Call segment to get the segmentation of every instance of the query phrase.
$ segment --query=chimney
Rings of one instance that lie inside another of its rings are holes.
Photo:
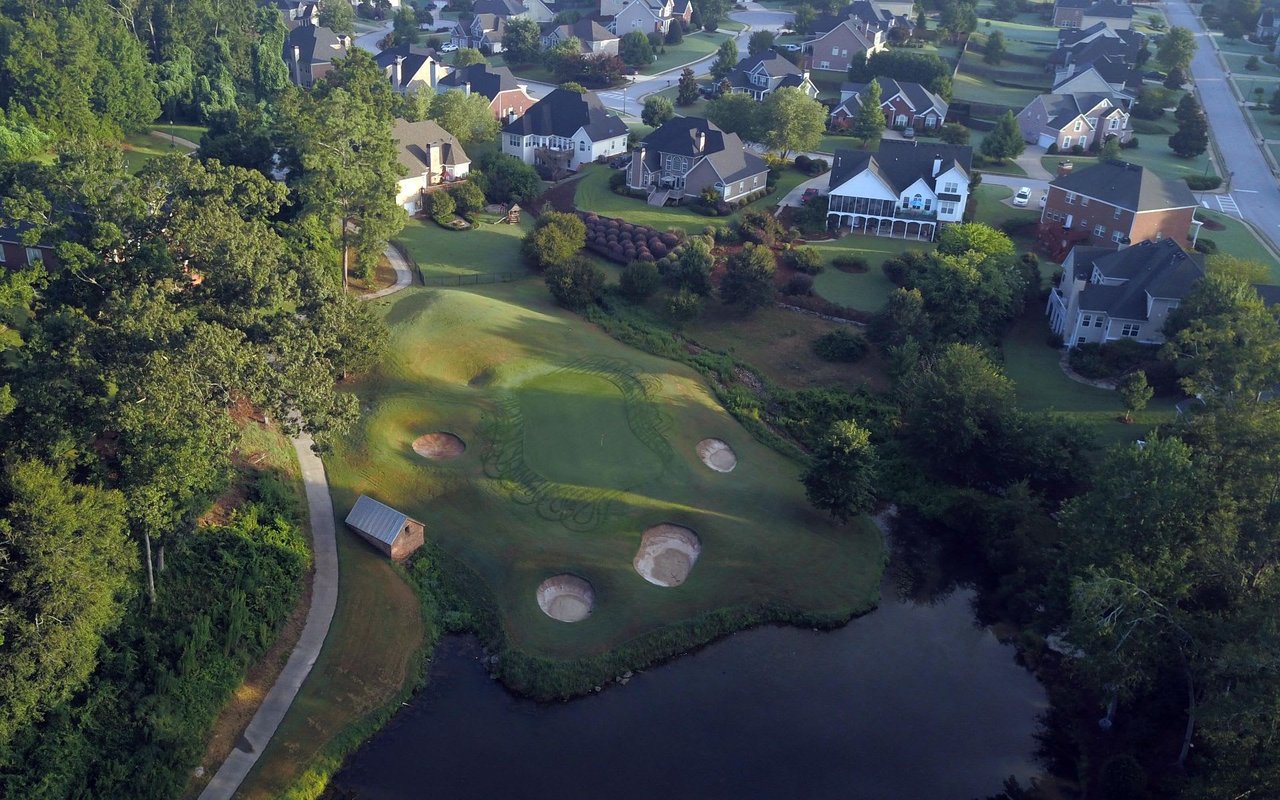
[[[462,88],[464,96],[469,96],[471,92],[471,85],[470,81],[463,82]]]
[[[429,85],[433,90],[437,88],[438,76],[438,65],[434,56],[428,59],[428,65]]]
[[[939,155],[935,155],[933,162],[933,167],[932,176],[937,177],[941,173],[942,169],[942,160]]]
[[[301,86],[302,84],[300,59],[301,57],[299,45],[294,45],[293,50],[293,64],[294,80],[295,84]]]
[[[403,63],[406,57],[397,55],[395,58],[394,63],[392,85],[393,89],[399,91],[402,85],[403,75]]]

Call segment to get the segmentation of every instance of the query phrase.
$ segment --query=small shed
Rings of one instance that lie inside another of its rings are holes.
[[[409,556],[424,543],[424,524],[368,496],[361,495],[345,519],[346,524],[386,555],[395,560],[400,560]]]

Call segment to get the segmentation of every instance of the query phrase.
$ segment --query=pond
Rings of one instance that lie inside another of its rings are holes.
[[[1014,651],[974,622],[970,590],[956,590],[929,605],[900,600],[887,582],[881,608],[832,633],[771,626],[741,633],[589,697],[562,704],[540,704],[512,696],[486,674],[477,642],[471,637],[448,637],[435,654],[429,685],[389,725],[354,754],[332,783],[335,795],[365,800],[412,797],[628,800],[632,798],[798,798],[970,800],[995,794],[1010,774],[1024,780],[1039,773],[1034,757],[1037,715],[1048,707],[1044,692],[1031,674],[1015,663]]]

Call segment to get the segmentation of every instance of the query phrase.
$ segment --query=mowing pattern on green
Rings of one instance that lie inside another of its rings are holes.
[[[518,396],[509,391],[499,400],[497,409],[483,425],[482,432],[488,443],[482,457],[486,476],[502,481],[516,503],[533,506],[543,519],[560,522],[571,531],[586,532],[598,529],[613,511],[615,499],[634,486],[617,489],[565,484],[548,479],[531,466],[525,456],[524,420]],[[605,379],[622,394],[628,427],[638,442],[656,457],[664,469],[675,455],[667,439],[670,421],[650,398],[661,386],[659,379],[640,371],[625,361],[603,357],[589,357],[572,362],[551,374],[577,373]]]

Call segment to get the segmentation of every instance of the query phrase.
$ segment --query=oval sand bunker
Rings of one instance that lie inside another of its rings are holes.
[[[706,466],[718,472],[727,473],[732,471],[736,466],[736,455],[726,442],[713,438],[706,438],[697,443],[696,450],[699,457]]]
[[[700,542],[694,531],[681,526],[665,523],[651,528],[643,533],[641,544],[633,563],[637,573],[651,583],[664,587],[680,586],[687,578],[700,553]]]
[[[576,622],[584,619],[591,614],[594,604],[594,592],[590,583],[584,579],[570,574],[562,574],[547,579],[538,587],[536,595],[539,606],[547,616],[562,622]]]
[[[447,432],[435,432],[423,435],[414,441],[412,445],[414,452],[425,458],[435,460],[447,460],[459,457],[466,451],[466,444],[461,438],[454,434]]]

